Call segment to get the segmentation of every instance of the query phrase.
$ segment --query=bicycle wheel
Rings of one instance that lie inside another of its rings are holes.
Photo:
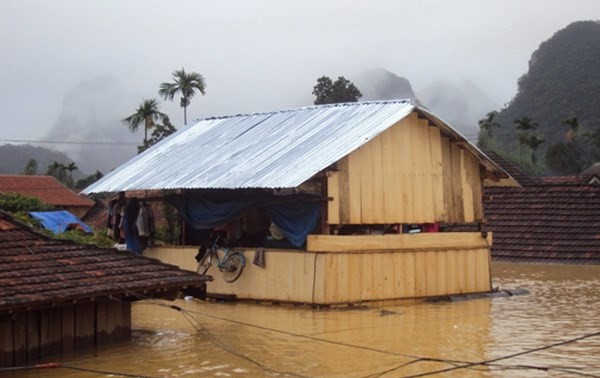
[[[197,273],[204,275],[206,274],[206,273],[212,265],[212,255],[211,250],[208,250],[200,260],[198,264]]]
[[[233,252],[223,261],[222,268],[223,277],[226,282],[231,283],[237,280],[240,276],[242,272],[245,265],[245,260],[243,254],[239,252]]]

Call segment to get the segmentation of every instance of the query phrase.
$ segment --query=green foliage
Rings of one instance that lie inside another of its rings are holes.
[[[526,130],[509,127],[515,120],[534,119],[539,123],[538,138],[542,138],[547,142],[538,146],[538,153],[545,157],[546,150],[555,145],[575,140],[575,136],[592,135],[600,130],[600,96],[594,95],[600,92],[600,23],[596,21],[580,21],[569,25],[541,44],[531,57],[528,72],[519,79],[517,94],[505,108],[500,111],[495,119],[502,127],[502,131],[494,134],[492,139],[505,154],[518,157],[521,145],[528,137],[519,138],[518,134]],[[584,161],[589,163],[597,161],[596,148],[591,138],[579,138],[579,144]],[[540,166],[541,173],[546,174],[557,168],[559,164],[552,167]],[[548,162],[561,157],[557,153],[559,147],[554,147]],[[571,155],[565,155],[564,166],[574,167],[572,159]],[[523,147],[528,147],[526,142]]]
[[[46,204],[42,202],[38,199],[34,197],[26,196],[19,194],[9,194],[0,195],[0,209],[9,212],[14,213],[18,212],[41,211],[53,210],[55,208],[53,206]]]
[[[313,88],[312,94],[316,97],[314,103],[316,105],[349,102],[357,102],[362,96],[362,94],[358,88],[351,82],[342,76],[341,76],[334,82],[328,76],[323,76],[317,79],[317,83]]]
[[[96,245],[102,247],[112,247],[115,242],[111,239],[106,236],[106,232],[100,232],[96,234],[88,234],[83,232],[79,230],[68,230],[60,235],[55,235],[46,231],[52,237],[56,239],[66,240],[70,240],[76,243],[81,244],[89,244]]]
[[[479,120],[478,124],[480,128],[481,131],[485,131],[491,139],[492,137],[493,139],[493,129],[496,128],[501,128],[501,126],[495,119],[498,113],[497,111],[492,111],[487,113],[485,118]]]
[[[72,171],[76,170],[78,169],[73,161],[67,165],[55,161],[49,165],[46,174],[47,175],[55,177],[61,183],[70,188],[74,188],[74,183],[72,177]],[[69,174],[66,172],[69,171]]]
[[[138,146],[138,154],[143,152],[151,146],[159,142],[168,136],[172,134],[177,131],[175,127],[170,123],[169,117],[165,115],[162,119],[163,124],[157,124],[154,129],[150,138],[150,139],[146,140],[143,144]]]
[[[550,169],[551,173],[559,175],[564,175],[577,174],[585,168],[581,148],[576,143],[554,143],[546,150],[545,159],[546,166]]]
[[[163,214],[165,221],[166,227],[158,227],[155,235],[155,239],[162,242],[166,244],[177,244],[180,233],[179,219],[177,211],[174,207],[164,202],[163,209]]]
[[[26,175],[37,175],[37,170],[38,164],[36,160],[32,158],[33,159],[30,159],[25,167],[23,174]]]
[[[96,171],[95,173],[77,181],[76,185],[75,183],[75,188],[79,189],[83,189],[97,181],[101,178],[103,177],[103,175],[100,171]]]

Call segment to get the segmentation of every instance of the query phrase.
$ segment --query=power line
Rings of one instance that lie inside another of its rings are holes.
[[[135,146],[139,144],[134,142],[110,141],[68,141],[46,140],[39,140],[17,139],[0,139],[0,142],[9,143],[20,143],[43,144],[56,144],[79,145],[96,145],[119,146]]]
[[[423,377],[447,372],[476,366],[487,365],[493,365],[493,363],[500,361],[514,358],[519,356],[528,354],[572,343],[589,338],[600,336],[600,331],[595,333],[587,334],[579,337],[548,345],[523,351],[516,353],[480,362],[470,363],[464,365],[417,374],[403,377],[406,378],[412,378]],[[545,368],[549,370],[553,368]]]

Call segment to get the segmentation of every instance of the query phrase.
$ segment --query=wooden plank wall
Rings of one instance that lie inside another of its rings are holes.
[[[442,295],[484,292],[491,290],[489,271],[489,251],[486,247],[447,250],[431,250],[423,249],[402,251],[386,250],[340,252],[336,253],[267,251],[265,256],[267,268],[248,266],[237,281],[233,283],[225,283],[217,272],[214,277],[214,281],[207,284],[207,293],[214,294],[234,295],[239,299],[318,304],[354,303],[364,301],[424,297]]]
[[[328,177],[328,196],[333,198],[329,205],[328,224],[371,224],[449,222],[471,222],[482,220],[482,201],[481,178],[478,160],[458,143],[452,141],[435,126],[430,125],[427,120],[419,119],[416,113],[412,113],[371,141],[338,162],[338,171]]]
[[[247,264],[240,278],[232,283],[226,283],[218,271],[208,271],[214,276],[214,281],[207,283],[207,293],[233,295],[240,299],[317,304],[349,303],[372,300],[381,300],[491,291],[489,251],[488,245],[491,241],[491,233],[487,241],[478,233],[424,233],[415,235],[352,236],[310,235],[308,251],[274,250],[265,250],[266,267],[262,268],[251,264],[254,251],[248,250],[244,252]],[[155,257],[160,259],[160,255],[155,248]],[[190,248],[191,257],[196,252]]]
[[[0,367],[17,366],[32,364],[51,357],[61,355],[66,356],[72,353],[76,349],[97,345],[111,341],[124,340],[130,338],[131,320],[131,307],[129,303],[125,303],[110,301],[101,301],[81,304],[2,315],[0,319]]]

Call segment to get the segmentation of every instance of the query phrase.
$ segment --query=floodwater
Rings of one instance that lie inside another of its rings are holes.
[[[104,370],[104,375],[66,369],[23,371],[16,373],[0,373],[0,377],[86,377],[111,376],[108,371],[150,377],[269,377],[273,376],[308,377],[397,377],[420,376],[455,377],[600,377],[600,335],[587,337],[600,332],[600,266],[562,266],[493,264],[493,286],[508,289],[521,287],[530,291],[529,295],[457,302],[433,302],[415,301],[386,302],[350,308],[321,310],[302,307],[247,303],[221,303],[179,300],[165,304],[183,307],[184,313],[151,303],[136,303],[133,308],[134,329],[132,342],[80,353],[76,357],[61,362],[80,368]],[[583,339],[553,347],[549,346],[578,338]],[[494,359],[488,366],[475,364]]]

